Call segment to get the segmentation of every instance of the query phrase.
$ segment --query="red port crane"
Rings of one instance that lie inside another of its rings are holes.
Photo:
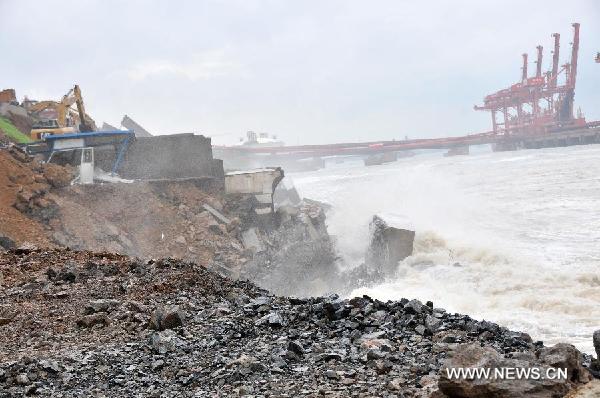
[[[577,74],[577,63],[579,48],[579,23],[573,23],[574,33],[572,45],[570,62],[559,66],[560,36],[557,32],[551,35],[554,39],[554,47],[551,71],[542,73],[543,46],[537,46],[536,74],[532,77],[528,77],[528,54],[522,54],[523,62],[521,80],[507,88],[486,96],[483,105],[473,107],[477,110],[491,111],[493,134],[501,136],[526,136],[543,134],[587,125],[582,115],[573,116],[573,105]]]

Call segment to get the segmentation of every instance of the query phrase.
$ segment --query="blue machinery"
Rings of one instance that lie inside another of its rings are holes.
[[[46,161],[50,161],[53,155],[58,152],[70,151],[93,147],[104,147],[111,146],[117,149],[117,155],[112,167],[111,173],[115,174],[119,168],[130,143],[135,137],[134,132],[130,130],[116,130],[112,131],[102,131],[54,135],[50,135],[43,138],[43,141],[29,145],[27,149],[30,154],[39,154],[43,153],[47,154]]]

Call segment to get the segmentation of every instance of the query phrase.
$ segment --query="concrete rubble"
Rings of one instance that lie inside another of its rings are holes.
[[[225,175],[225,192],[228,194],[246,198],[251,197],[256,201],[253,210],[258,216],[273,213],[274,209],[273,197],[277,186],[284,177],[283,169],[279,168],[266,168],[246,171],[230,172]]]
[[[370,229],[371,241],[366,255],[365,262],[370,270],[381,272],[386,275],[390,275],[394,273],[399,262],[409,256],[412,255],[415,235],[415,231],[393,227],[388,225],[385,220],[378,216],[374,216],[370,224]]]
[[[121,125],[126,128],[133,131],[136,137],[152,137],[153,135],[127,115],[124,115],[123,119],[121,121]]]

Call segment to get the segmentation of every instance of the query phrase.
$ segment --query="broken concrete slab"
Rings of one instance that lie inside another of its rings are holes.
[[[123,178],[132,179],[157,180],[166,179],[170,180],[177,179],[193,178],[214,180],[221,188],[224,175],[222,160],[213,158],[211,139],[200,135],[188,134],[174,134],[149,137],[137,137],[130,144],[125,154],[123,162],[118,171]]]
[[[256,253],[263,252],[265,249],[260,239],[256,228],[251,228],[241,233],[242,241],[244,248],[252,250],[256,252]]]
[[[368,267],[380,271],[384,274],[390,274],[394,273],[399,261],[400,261],[413,254],[413,248],[415,232],[411,230],[398,228],[389,226],[380,216],[374,216],[370,224],[371,241],[366,256],[365,261]]]
[[[211,206],[207,204],[203,204],[203,208],[213,215],[216,219],[225,224],[230,224],[231,222],[232,221],[217,210]]]
[[[225,189],[226,193],[272,194],[284,175],[283,170],[278,167],[276,168],[266,168],[243,171],[230,172],[225,175]]]
[[[276,208],[287,206],[295,206],[299,205],[302,199],[299,194],[289,177],[283,179],[277,186],[273,194],[273,201]]]
[[[284,176],[283,170],[279,167],[275,168],[267,168],[244,171],[229,172],[225,176],[225,192],[228,194],[233,194],[252,195],[257,202],[253,210],[259,215],[272,213],[274,209],[273,199],[275,190],[278,185]]]
[[[121,122],[121,125],[126,128],[133,131],[136,137],[152,137],[153,135],[146,130],[140,125],[127,115],[124,115],[124,116]]]

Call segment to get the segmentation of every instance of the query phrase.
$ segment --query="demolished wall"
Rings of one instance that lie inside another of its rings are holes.
[[[189,134],[179,134],[148,137],[138,137],[131,144],[124,158],[124,162],[119,171],[124,178],[135,179],[164,179],[187,178],[192,177],[197,178],[201,177],[223,179],[224,175],[222,161],[213,157],[210,138],[199,135]]]

